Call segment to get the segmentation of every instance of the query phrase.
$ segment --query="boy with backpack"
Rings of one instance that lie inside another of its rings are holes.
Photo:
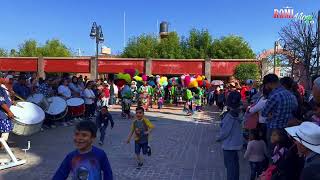
[[[151,154],[151,149],[149,145],[148,144],[148,139],[151,132],[154,127],[154,126],[144,115],[144,108],[140,106],[136,108],[136,118],[133,122],[131,126],[131,130],[128,137],[127,142],[129,145],[132,135],[135,134],[135,152],[138,164],[138,169],[140,169],[143,165],[143,161],[141,155],[140,157],[141,148],[142,150],[143,155],[149,154],[147,155],[150,156]]]
[[[96,124],[100,132],[100,138],[99,145],[103,145],[104,140],[105,136],[105,132],[108,126],[110,120],[111,126],[111,130],[114,126],[114,122],[111,114],[109,113],[108,108],[107,106],[103,106],[100,111],[96,118]]]
[[[72,179],[77,179],[96,180],[101,179],[108,180],[112,180],[113,178],[112,170],[110,165],[106,153],[102,150],[92,145],[95,140],[97,131],[97,128],[94,122],[87,120],[79,122],[76,126],[74,134],[74,142],[76,149],[68,154],[63,161],[53,177],[52,180],[64,180],[68,179],[69,173],[72,172]]]

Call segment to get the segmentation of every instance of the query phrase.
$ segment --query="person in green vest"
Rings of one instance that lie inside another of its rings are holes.
[[[196,90],[195,94],[194,98],[195,96],[196,111],[200,112],[202,108],[202,99],[203,93],[201,89],[201,88],[198,87]]]
[[[155,91],[155,87],[153,86],[148,86],[149,101],[149,104],[151,108],[153,108],[152,105],[153,107],[154,97]]]
[[[174,85],[173,85],[170,90],[170,104],[173,104],[175,101],[176,90],[176,86]]]
[[[193,101],[193,94],[191,90],[190,89],[186,89],[185,93],[186,99],[186,104],[188,108],[187,111],[187,115],[190,116],[193,114],[193,107],[192,109],[193,105],[192,103]]]

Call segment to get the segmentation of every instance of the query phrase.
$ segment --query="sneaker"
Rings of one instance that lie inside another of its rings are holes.
[[[151,153],[151,148],[152,147],[148,146],[147,151],[147,155],[150,156],[151,156],[152,152]]]
[[[70,126],[74,125],[73,124],[73,122],[71,121],[66,123]]]
[[[144,165],[142,164],[144,163],[140,162],[139,161],[137,169],[142,169],[140,168]]]
[[[101,141],[99,141],[99,145],[102,146],[103,144],[103,142]]]
[[[64,122],[61,124],[65,127],[69,126],[68,123]]]

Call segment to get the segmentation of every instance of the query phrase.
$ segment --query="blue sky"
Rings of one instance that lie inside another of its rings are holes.
[[[181,0],[119,0],[115,1],[105,0],[0,0],[0,15],[1,19],[0,38],[0,47],[7,49],[17,48],[19,44],[28,39],[35,39],[43,44],[47,39],[58,38],[75,52],[79,47],[84,55],[93,55],[95,52],[95,46],[94,41],[89,38],[90,29],[93,21],[95,21],[102,26],[105,39],[104,45],[111,47],[113,53],[121,52],[123,49],[123,15],[126,11],[126,36],[127,38],[144,33],[157,33],[157,21],[167,20],[170,24],[169,30],[175,30],[181,35],[188,35],[188,31],[192,28],[207,28],[214,38],[218,38],[222,36],[233,34],[242,36],[246,39],[257,54],[265,49],[272,48],[274,40],[278,39],[278,33],[281,27],[290,22],[286,19],[273,19],[273,9],[288,6],[293,7],[295,12],[302,12],[305,14],[309,14],[320,9],[320,0],[199,0],[195,1]]]

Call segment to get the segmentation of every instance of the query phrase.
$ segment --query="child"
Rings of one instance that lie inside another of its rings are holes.
[[[240,113],[241,112],[240,107],[241,95],[236,92],[231,92],[228,97],[227,101],[227,105],[230,110],[226,114],[223,118],[221,122],[221,129],[219,134],[216,140],[218,142],[222,141],[222,146],[224,159],[224,163],[227,171],[227,180],[239,180],[239,164],[238,151],[242,150],[243,142],[242,131]]]
[[[251,180],[254,180],[262,173],[263,169],[263,162],[265,159],[266,154],[267,156],[267,150],[266,145],[264,141],[260,139],[259,132],[260,131],[255,130],[251,130],[249,136],[249,140],[250,140],[247,146],[247,149],[244,155],[244,158],[248,160],[250,164],[251,172]]]
[[[288,157],[289,150],[288,148],[290,141],[284,130],[280,129],[274,129],[272,132],[271,138],[271,142],[274,147],[272,153],[271,157],[272,163],[273,164],[269,165],[268,169],[261,174],[260,178],[263,179],[271,179],[271,177],[275,179],[294,179],[292,178],[293,177],[289,178],[292,174],[296,173],[291,170],[296,168],[292,167],[297,165],[296,164],[288,163],[293,161],[289,158]]]
[[[140,155],[141,148],[144,155],[148,154],[149,157],[151,154],[151,150],[149,146],[148,145],[148,138],[154,126],[148,119],[144,117],[144,108],[140,106],[136,108],[136,118],[133,122],[131,126],[131,130],[128,137],[127,142],[129,145],[132,135],[135,134],[135,152],[138,164],[138,169],[140,169],[143,165],[142,157]]]
[[[79,179],[96,180],[101,179],[108,180],[112,180],[113,178],[112,170],[109,163],[106,153],[102,150],[92,145],[96,137],[97,129],[96,125],[90,121],[80,121],[76,126],[74,137],[74,142],[77,149],[67,155],[63,161],[53,177],[53,180],[65,180],[69,177],[70,170],[74,179]],[[101,177],[103,172],[103,178]]]
[[[164,100],[162,96],[159,96],[158,99],[158,109],[162,109],[162,108],[164,101]]]
[[[102,95],[101,99],[102,103],[101,102],[102,106],[109,106],[110,92],[109,85],[107,84],[105,84],[105,86],[102,91]]]
[[[100,131],[100,138],[99,145],[103,145],[104,140],[105,136],[105,132],[108,126],[110,120],[111,126],[111,130],[114,126],[114,122],[112,116],[108,111],[108,107],[107,106],[103,106],[100,112],[96,118],[96,124]]]

